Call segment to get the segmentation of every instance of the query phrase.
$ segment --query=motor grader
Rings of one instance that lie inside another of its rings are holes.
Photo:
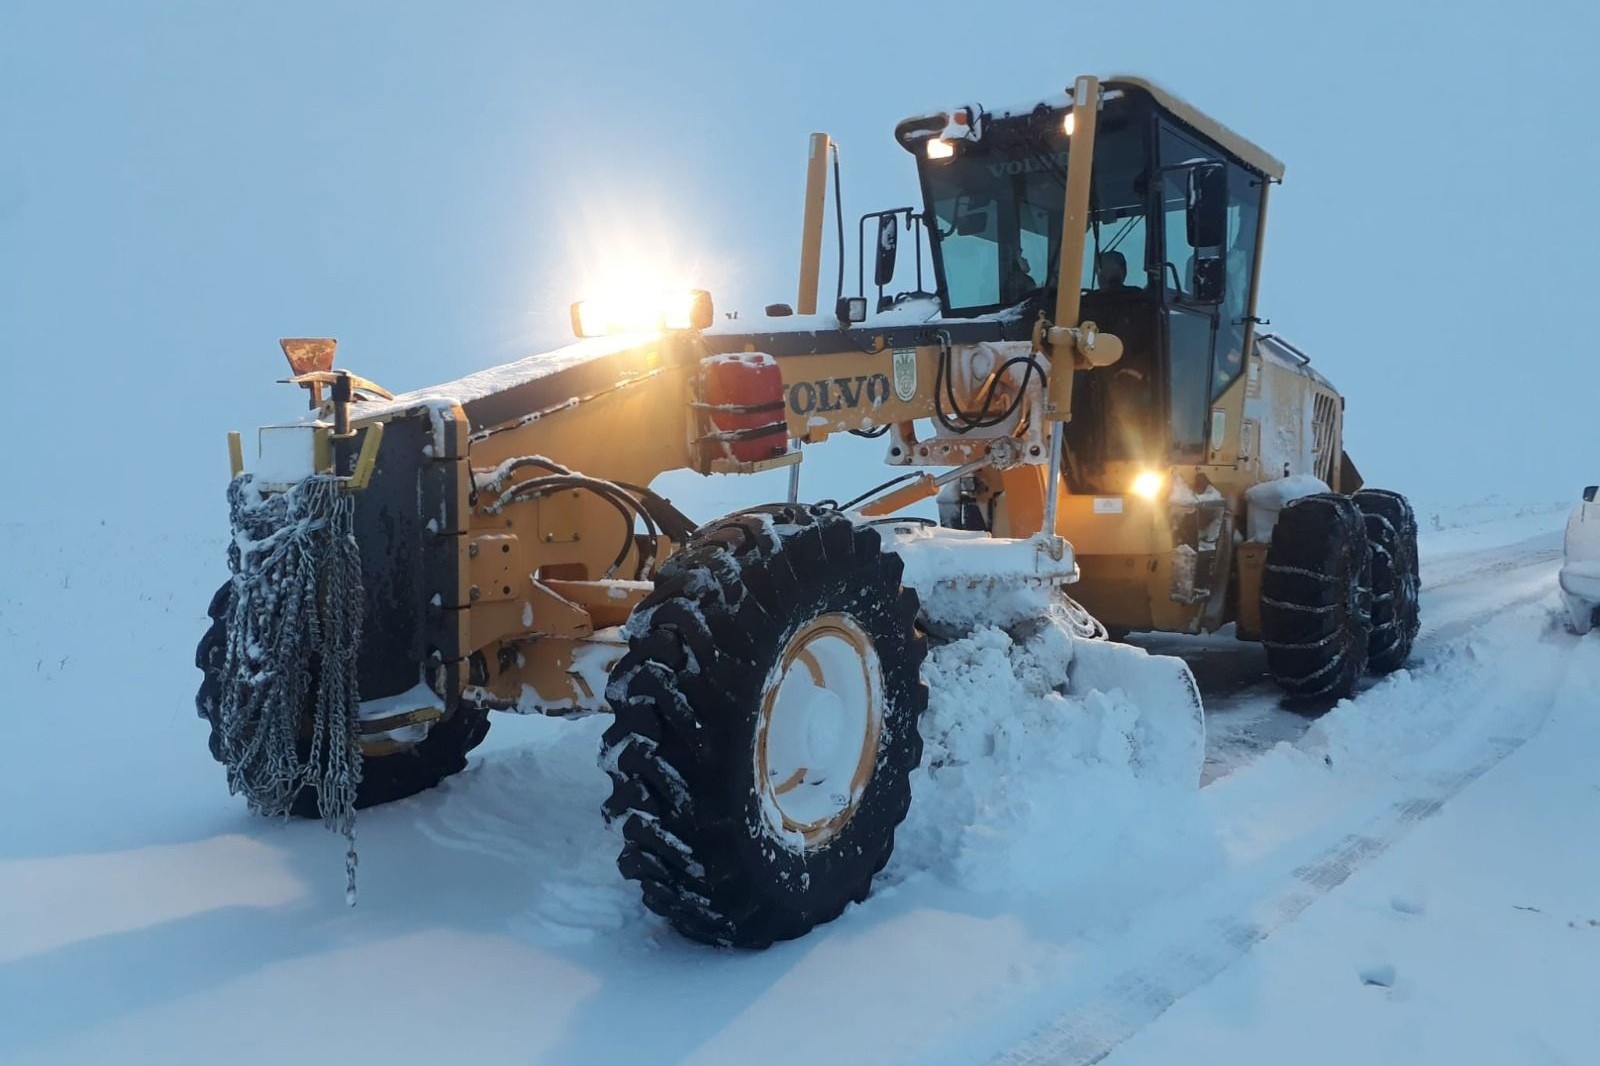
[[[797,303],[716,322],[707,292],[573,305],[577,344],[402,396],[339,368],[328,339],[282,341],[310,415],[260,430],[251,470],[233,434],[231,581],[217,592],[197,658],[204,675],[198,703],[230,782],[260,811],[316,814],[348,828],[349,810],[414,794],[461,770],[494,711],[564,715],[611,712],[600,759],[614,786],[604,813],[621,827],[620,871],[640,884],[645,904],[693,939],[754,947],[801,934],[866,895],[908,807],[927,692],[918,674],[929,639],[949,639],[943,603],[975,589],[1030,588],[1033,607],[1078,620],[1070,690],[1119,689],[1198,721],[1199,696],[1183,663],[1116,643],[1070,608],[1080,602],[1113,631],[1202,632],[1233,624],[1241,638],[1264,640],[1270,669],[1291,695],[1325,699],[1349,694],[1364,671],[1398,667],[1416,630],[1415,524],[1403,497],[1364,490],[1342,446],[1342,399],[1290,342],[1259,332],[1256,311],[1268,191],[1284,170],[1272,156],[1145,79],[1079,77],[1066,93],[1013,108],[956,107],[901,121],[894,136],[916,161],[924,205],[864,215],[876,294],[838,292],[831,312],[817,313],[830,141],[811,138]],[[851,501],[790,498],[722,517],[687,516],[650,487],[666,471],[746,474],[791,467],[841,433],[878,438],[895,478]],[[893,294],[901,233],[916,238],[916,289]],[[1017,622],[980,602],[964,625]],[[905,510],[937,507],[938,523]]]

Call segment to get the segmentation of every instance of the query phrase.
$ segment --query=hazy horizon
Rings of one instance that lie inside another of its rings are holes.
[[[1597,226],[1563,194],[1591,186],[1597,147],[1581,90],[1598,19],[1591,5],[1526,5],[1510,20],[1497,5],[1345,5],[1336,16],[1263,5],[1116,4],[1051,9],[1019,4],[960,5],[610,6],[280,4],[257,9],[189,3],[60,5],[14,1],[0,24],[0,331],[24,448],[2,461],[27,506],[54,506],[85,468],[109,505],[223,526],[224,433],[296,412],[274,341],[285,334],[338,336],[343,363],[398,390],[425,385],[567,342],[567,305],[614,260],[638,251],[713,292],[720,309],[751,308],[793,296],[806,135],[825,129],[841,142],[846,215],[917,201],[913,165],[890,136],[899,117],[960,102],[1005,102],[1058,92],[1078,72],[1136,71],[1161,82],[1287,161],[1269,219],[1261,313],[1308,352],[1347,397],[1347,446],[1370,481],[1433,500],[1573,498],[1600,470],[1583,432],[1600,383],[1588,340],[1569,329]],[[1508,84],[1505,69],[1531,71],[1530,85]]]

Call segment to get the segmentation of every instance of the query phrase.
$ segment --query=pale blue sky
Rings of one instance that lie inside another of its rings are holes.
[[[912,163],[889,136],[899,117],[962,101],[1005,103],[1058,91],[1079,71],[1142,73],[1166,84],[1287,161],[1270,215],[1262,314],[1307,350],[1348,397],[1348,447],[1371,480],[1433,500],[1563,498],[1600,477],[1600,372],[1589,327],[1600,245],[1594,209],[1600,125],[1588,100],[1599,20],[1594,3],[928,3],[698,4],[62,3],[7,0],[0,12],[0,339],[13,441],[1,464],[11,507],[59,502],[85,463],[112,504],[177,521],[223,521],[224,432],[295,412],[274,340],[281,335],[338,335],[346,364],[395,388],[417,387],[564,342],[567,310],[602,256],[634,235],[714,292],[720,307],[750,307],[793,296],[805,136],[819,128],[842,142],[847,215],[915,200]]]

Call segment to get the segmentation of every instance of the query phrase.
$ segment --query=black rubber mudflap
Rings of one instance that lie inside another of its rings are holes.
[[[651,595],[640,604],[628,626],[629,651],[613,670],[606,697],[616,717],[604,737],[600,759],[614,786],[604,810],[609,820],[620,820],[625,843],[617,863],[624,876],[640,883],[645,904],[688,937],[710,943],[758,948],[802,934],[864,898],[892,849],[894,833],[910,803],[909,775],[922,756],[918,721],[928,698],[919,673],[927,646],[915,623],[919,603],[914,591],[901,587],[901,559],[881,550],[879,533],[826,508],[790,504],[737,514],[708,525],[664,565]],[[753,756],[762,690],[792,633],[817,616],[835,612],[849,615],[870,638],[879,659],[885,705],[878,760],[852,816],[830,840],[806,849],[776,838],[763,815]]]
[[[467,754],[483,740],[489,730],[488,711],[472,709],[462,705],[449,718],[431,725],[424,741],[391,755],[364,758],[355,804],[358,809],[379,805],[424,791],[465,768]],[[216,593],[207,611],[211,621],[196,650],[196,665],[202,672],[202,681],[195,700],[199,716],[210,724],[209,746],[213,757],[220,761],[220,744],[217,717],[227,636],[226,622],[230,588],[226,583]],[[301,789],[290,810],[296,817],[318,819],[316,788],[309,784]],[[301,751],[300,758],[307,758],[308,751]]]
[[[1330,701],[1350,696],[1367,667],[1371,623],[1371,560],[1364,517],[1351,498],[1331,493],[1308,496],[1291,502],[1280,514],[1272,535],[1262,579],[1261,626],[1270,674],[1289,695],[1307,700]]]
[[[1408,659],[1420,626],[1417,527],[1413,510],[1404,496],[1390,491],[1369,489],[1355,493],[1352,498],[1363,514],[1372,554],[1372,631],[1369,643],[1368,669],[1374,673],[1385,674],[1400,668]]]

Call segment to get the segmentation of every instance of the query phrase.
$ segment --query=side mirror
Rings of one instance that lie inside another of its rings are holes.
[[[1593,503],[1596,499],[1597,492],[1600,492],[1600,486],[1591,485],[1584,488],[1582,498],[1585,503]]]
[[[1219,256],[1202,256],[1196,258],[1193,265],[1193,299],[1200,303],[1217,303],[1223,298],[1225,283],[1225,260]]]
[[[1192,167],[1189,172],[1187,199],[1187,235],[1190,246],[1194,248],[1210,248],[1223,246],[1227,238],[1227,170],[1225,164],[1218,162],[1205,162]]]
[[[877,244],[874,275],[874,284],[880,288],[889,284],[893,280],[897,258],[898,238],[898,217],[893,214],[884,214],[879,217]]]

